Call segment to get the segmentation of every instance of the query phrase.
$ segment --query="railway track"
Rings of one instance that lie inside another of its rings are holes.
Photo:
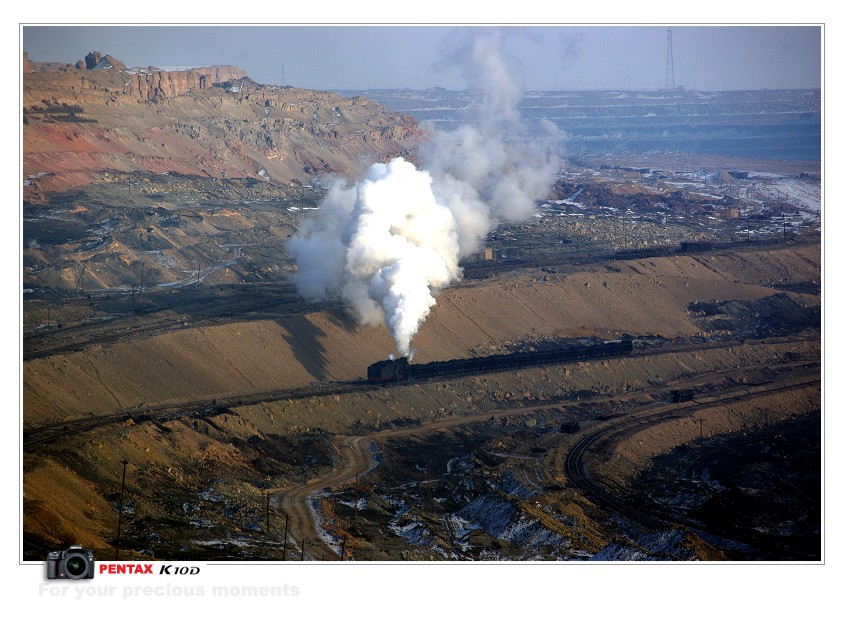
[[[313,497],[328,487],[336,488],[349,484],[372,469],[371,444],[381,440],[414,437],[430,431],[446,431],[469,423],[488,421],[496,415],[511,417],[545,409],[562,409],[566,406],[578,404],[576,400],[562,400],[516,408],[495,410],[468,416],[453,416],[420,425],[397,427],[364,435],[334,436],[334,446],[339,455],[339,464],[328,473],[299,486],[270,490],[273,502],[289,516],[290,536],[310,559],[336,561],[339,557],[338,548],[327,541],[318,529],[320,524],[311,504]],[[602,419],[608,424],[581,440],[564,460],[564,468],[571,483],[600,505],[647,529],[663,527],[664,522],[677,521],[663,514],[653,514],[634,509],[625,503],[621,496],[611,493],[588,475],[586,462],[591,449],[609,441],[617,432],[659,421],[684,409],[695,409],[727,404],[735,400],[810,385],[820,381],[818,361],[792,361],[775,367],[783,374],[790,370],[789,381],[754,387],[743,385],[719,394],[680,404],[653,403],[630,414],[612,416]],[[81,419],[71,422],[29,430],[24,435],[24,452],[31,452],[54,440],[109,424],[127,420],[126,412],[115,415]],[[668,391],[677,386],[699,386],[716,379],[757,368],[742,367],[701,374],[678,383],[667,383],[654,389],[596,398],[592,402],[626,400],[630,402],[645,393],[646,397],[661,394],[666,398]],[[208,413],[223,409],[209,406],[205,400],[174,408],[144,409],[144,413],[131,416],[135,422],[151,421],[155,422],[192,413]],[[239,403],[264,401],[269,397],[330,395],[371,386],[360,382],[330,384],[319,389],[279,392],[238,399]],[[530,474],[539,485],[542,475],[536,458],[530,469]],[[808,371],[808,376],[791,376],[796,369],[798,374]]]
[[[146,421],[160,422],[183,416],[192,416],[196,417],[209,416],[223,412],[231,406],[245,406],[266,402],[335,395],[356,391],[365,385],[357,381],[326,384],[292,390],[287,389],[228,397],[223,397],[186,402],[181,404],[154,405],[131,409],[126,409],[110,414],[66,420],[60,423],[32,428],[23,432],[23,452],[32,452],[36,447],[64,437],[85,432],[99,427],[129,420],[139,423]]]
[[[602,264],[621,260],[625,261],[649,257],[680,256],[700,256],[743,251],[768,250],[773,247],[783,247],[815,241],[815,236],[806,236],[799,240],[776,238],[749,240],[730,242],[704,242],[638,249],[584,249],[580,252],[552,253],[531,255],[521,258],[490,262],[477,262],[466,264],[463,270],[463,277],[467,279],[482,279],[496,274],[531,268],[550,267],[565,267],[576,268],[591,264]]]
[[[42,349],[24,349],[23,361],[80,351],[94,345],[108,345],[151,337],[160,334],[186,328],[193,328],[200,326],[222,325],[245,320],[249,315],[264,316],[268,312],[283,306],[283,302],[274,300],[251,306],[245,309],[224,314],[214,314],[176,318],[154,323],[138,325],[107,333],[96,335],[80,341],[60,344]],[[332,307],[314,307],[294,309],[282,314],[272,314],[276,318],[281,318],[297,316],[332,310],[341,307],[336,304]]]
[[[224,310],[196,315],[186,314],[146,323],[142,323],[142,317],[173,310],[173,306],[156,307],[146,310],[140,315],[128,314],[47,331],[24,334],[23,343],[23,361],[80,351],[94,345],[108,345],[145,338],[176,330],[200,326],[219,325],[265,316],[269,313],[274,317],[281,318],[334,310],[343,307],[337,302],[327,302],[316,306],[303,302],[295,296],[281,294],[256,301],[248,301],[239,307],[228,304]],[[71,334],[85,336],[81,340],[68,342],[64,339]]]
[[[215,413],[219,409],[235,406],[246,406],[259,403],[346,394],[370,389],[372,385],[362,380],[329,383],[294,389],[282,389],[232,396],[207,398],[175,404],[154,405],[124,409],[108,414],[70,419],[54,424],[23,430],[23,447],[25,452],[33,451],[36,446],[48,443],[56,439],[80,433],[103,426],[131,419],[136,422],[149,421],[165,421],[172,418],[187,415],[201,416]],[[647,356],[683,352],[701,349],[697,344],[684,342],[668,347],[653,347],[637,350],[624,357]],[[732,341],[706,344],[701,348],[708,349],[725,348],[741,345],[744,341]],[[419,380],[388,382],[376,386],[391,387],[414,386]],[[682,386],[697,386],[708,378],[706,373],[683,382]],[[460,377],[460,373],[448,376],[439,376],[430,380],[448,379]],[[736,368],[728,372],[738,372],[743,368]],[[763,341],[745,341],[750,343]],[[799,365],[807,363],[789,363]]]
[[[182,328],[186,325],[218,325],[239,320],[251,313],[264,313],[271,310],[280,310],[279,316],[292,316],[343,308],[339,302],[324,302],[317,307],[301,302],[291,284],[280,284],[271,287],[272,296],[240,307],[227,305],[225,312],[178,317],[151,323],[129,323],[132,319],[174,309],[178,306],[165,306],[149,308],[139,315],[125,313],[110,319],[78,324],[58,329],[25,332],[23,336],[23,361],[82,350],[89,346],[111,344],[150,336]],[[579,267],[583,264],[608,262],[620,259],[624,260],[654,255],[695,255],[746,250],[767,249],[773,246],[785,247],[792,244],[779,239],[737,242],[705,243],[705,251],[681,251],[681,247],[617,251],[595,251],[582,257],[567,255],[548,255],[525,259],[499,261],[492,264],[465,264],[464,279],[480,279],[493,274],[543,266],[572,265]],[[84,334],[89,338],[67,343],[61,340],[66,334]],[[100,332],[96,331],[108,325],[120,325],[120,321],[128,323],[122,329]],[[58,338],[57,342],[50,344],[52,338]]]
[[[605,418],[610,424],[587,435],[571,448],[564,461],[564,470],[570,484],[581,491],[595,504],[609,511],[620,514],[631,522],[645,529],[651,530],[663,527],[665,523],[676,524],[698,529],[698,523],[683,520],[676,513],[648,512],[629,506],[620,495],[613,493],[590,476],[587,469],[587,460],[592,451],[603,447],[621,434],[635,428],[641,429],[654,423],[681,416],[682,411],[692,411],[726,405],[735,401],[755,398],[821,383],[821,375],[815,373],[820,367],[815,363],[812,375],[797,377],[787,377],[783,382],[775,382],[749,389],[742,387],[680,404],[654,403],[648,407],[628,414],[620,415],[624,419],[612,421],[611,417]]]
[[[309,503],[317,493],[329,487],[334,488],[344,487],[374,468],[369,444],[391,439],[416,438],[429,432],[450,430],[467,424],[488,421],[496,415],[513,417],[538,410],[561,409],[576,402],[565,401],[552,404],[540,404],[514,409],[501,409],[473,415],[454,416],[417,426],[397,427],[361,436],[335,436],[334,446],[340,457],[338,465],[327,474],[298,487],[273,490],[275,501],[290,517],[292,537],[300,543],[305,539],[310,557],[321,560],[338,560],[338,551],[320,536],[318,530],[318,520]],[[590,434],[577,443],[565,459],[564,466],[572,485],[584,492],[596,503],[621,515],[645,529],[656,529],[662,527],[665,520],[678,523],[674,518],[658,517],[630,507],[620,497],[613,495],[587,475],[585,458],[590,448],[635,425],[644,426],[675,415],[683,409],[694,410],[728,404],[737,399],[744,399],[811,385],[821,380],[819,375],[788,377],[787,381],[749,389],[740,387],[692,402],[680,403],[656,402],[630,414],[615,416],[616,421]],[[521,457],[531,464],[523,470],[526,484],[540,485],[543,476],[539,466],[545,457]],[[681,384],[700,384],[711,379],[746,371],[746,368],[735,368],[698,376]],[[806,361],[785,364],[786,368],[807,368],[814,372],[819,370],[818,363]],[[674,386],[665,385],[649,392],[664,394]],[[605,402],[618,396],[604,396]]]

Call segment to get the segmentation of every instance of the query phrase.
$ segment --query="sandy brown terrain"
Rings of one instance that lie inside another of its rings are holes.
[[[657,341],[650,350],[619,358],[415,383],[237,405],[237,398],[329,381],[361,379],[368,364],[394,351],[385,328],[357,327],[333,311],[183,329],[24,362],[24,431],[50,425],[67,427],[66,433],[25,451],[24,519],[31,554],[73,538],[104,553],[114,552],[117,501],[124,460],[130,492],[123,547],[138,556],[281,557],[278,526],[287,513],[297,514],[288,550],[298,554],[302,536],[308,544],[307,558],[330,558],[313,536],[320,521],[304,519],[312,492],[347,485],[371,462],[361,455],[370,438],[388,457],[403,451],[401,443],[430,444],[427,452],[448,452],[441,440],[457,438],[489,447],[523,483],[557,487],[538,502],[517,502],[522,513],[556,535],[570,533],[574,552],[598,552],[615,534],[601,522],[598,508],[566,485],[562,460],[577,436],[559,428],[574,420],[586,429],[606,413],[662,401],[671,389],[691,385],[726,391],[764,381],[763,364],[810,376],[822,358],[817,329],[746,342],[711,332],[710,319],[687,305],[737,299],[751,303],[781,293],[807,309],[820,303],[820,295],[782,292],[776,285],[816,281],[821,263],[820,246],[801,244],[756,251],[643,259],[574,269],[547,277],[520,272],[469,283],[446,291],[414,342],[423,361],[497,351],[511,342],[562,336],[618,337],[622,332]],[[611,456],[594,470],[620,487],[658,455],[697,436],[701,419],[706,434],[738,430],[820,408],[820,387],[806,381],[803,387],[697,412],[678,413],[675,419],[616,442]],[[358,526],[347,550],[349,558],[437,558],[436,553],[408,554],[399,543],[371,541],[390,531],[383,523],[376,534]],[[207,413],[180,414],[175,406],[199,400],[216,401],[226,406]],[[116,420],[78,433],[74,421],[90,415],[116,415]],[[374,471],[371,482],[397,483],[405,472],[387,465]],[[687,542],[699,558],[724,558],[695,537]],[[271,536],[264,536],[266,491],[287,497],[271,501]],[[343,466],[335,444],[354,443],[355,459]],[[143,413],[144,404],[173,405],[172,412]],[[472,534],[474,548],[500,544]],[[323,501],[323,509],[341,511],[348,508]],[[520,557],[514,545],[497,551]]]
[[[773,558],[780,547],[814,560],[817,535],[815,420],[821,409],[822,198],[818,162],[618,153],[570,162],[529,221],[498,225],[480,254],[464,261],[466,281],[443,292],[412,343],[417,363],[491,355],[630,335],[631,353],[604,359],[374,386],[364,382],[367,366],[396,352],[386,327],[359,326],[337,302],[310,304],[297,295],[292,279],[298,264],[284,244],[323,199],[330,174],[355,177],[364,166],[396,156],[412,159],[424,135],[411,116],[393,113],[365,98],[255,83],[235,66],[172,71],[127,67],[95,52],[75,66],[23,59],[23,482],[24,558],[33,560],[70,543],[92,547],[99,556],[208,559],[318,559],[397,560],[667,559],[712,560]],[[714,526],[727,505],[736,538]],[[764,531],[756,537],[750,514],[759,505]],[[753,454],[736,463],[724,459],[744,445]],[[670,400],[678,388],[696,399]],[[776,476],[775,461],[788,462]]]
[[[311,383],[362,378],[368,365],[395,352],[385,328],[355,326],[337,313],[324,313],[182,330],[136,341],[90,348],[84,351],[28,361],[24,365],[24,424],[28,428],[85,416],[141,411],[145,405],[225,398],[303,386]],[[538,276],[518,275],[461,286],[444,292],[414,341],[419,362],[467,356],[471,350],[530,336],[544,337],[597,335],[612,338],[624,333],[672,338],[704,334],[686,305],[693,301],[756,300],[778,292],[770,286],[787,278],[792,282],[813,280],[818,274],[821,250],[816,244],[777,251],[670,257],[611,263],[610,268],[596,267],[538,281]],[[798,295],[798,299],[818,305],[819,296]]]

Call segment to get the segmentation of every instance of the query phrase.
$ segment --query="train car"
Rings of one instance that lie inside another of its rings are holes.
[[[369,383],[391,382],[404,380],[409,377],[409,365],[407,357],[401,357],[395,360],[385,360],[369,365],[367,374]]]
[[[671,399],[672,403],[677,403],[684,402],[693,401],[695,396],[695,390],[691,388],[685,389],[675,390],[671,391]]]
[[[614,260],[625,260],[641,258],[670,256],[675,253],[675,248],[671,247],[651,247],[649,248],[645,248],[622,250],[615,251],[611,255]]]
[[[583,346],[565,347],[527,352],[434,362],[422,364],[410,364],[405,357],[394,360],[387,360],[372,364],[368,369],[368,382],[373,383],[390,382],[404,380],[456,375],[496,370],[513,369],[538,365],[624,355],[632,351],[633,345],[630,337],[624,336],[622,340],[601,342]]]
[[[686,241],[681,243],[678,251],[681,253],[692,253],[707,252],[713,250],[713,243],[702,241]]]

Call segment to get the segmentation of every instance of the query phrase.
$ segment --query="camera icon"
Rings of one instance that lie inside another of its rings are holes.
[[[66,550],[49,552],[47,559],[47,579],[89,579],[94,577],[94,555],[92,550],[86,549],[81,546],[69,546]]]

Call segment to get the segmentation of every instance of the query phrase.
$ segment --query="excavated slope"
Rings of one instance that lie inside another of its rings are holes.
[[[356,327],[330,311],[314,314],[182,330],[122,344],[90,347],[84,351],[28,361],[24,365],[24,423],[30,427],[92,414],[106,414],[153,405],[228,397],[301,386],[316,381],[346,380],[364,377],[367,366],[395,351],[385,327]],[[545,282],[525,276],[490,280],[445,291],[413,342],[419,362],[467,356],[473,350],[531,336],[578,336],[659,335],[669,338],[706,333],[696,324],[687,304],[696,301],[760,299],[779,292],[769,285],[783,281],[813,281],[819,276],[820,246],[813,245],[766,253],[754,252],[712,256],[676,256],[612,264],[611,270],[589,270],[555,277]]]

